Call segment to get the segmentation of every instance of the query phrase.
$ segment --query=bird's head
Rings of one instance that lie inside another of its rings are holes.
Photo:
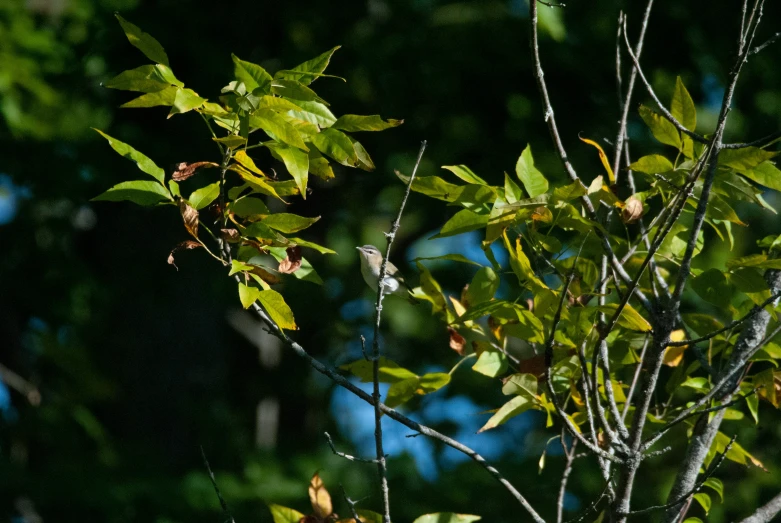
[[[371,245],[363,245],[365,246],[356,247],[360,254],[362,263],[367,264],[372,267],[375,266],[378,268],[382,265],[382,255],[379,250],[375,247]]]

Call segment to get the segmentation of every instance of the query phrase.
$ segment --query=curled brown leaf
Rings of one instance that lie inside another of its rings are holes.
[[[632,223],[638,220],[643,214],[644,209],[643,204],[636,196],[632,196],[627,199],[623,208],[621,211],[621,218],[624,223]]]
[[[308,488],[311,504],[315,515],[321,518],[327,518],[334,512],[330,495],[326,489],[324,484],[318,473],[315,473],[310,482],[309,489]]]
[[[194,163],[182,162],[178,163],[175,170],[172,175],[172,179],[177,182],[185,180],[194,175],[198,169],[206,167],[219,167],[219,165],[213,162],[203,161],[199,162],[192,162]]]
[[[199,213],[184,200],[180,200],[179,205],[184,224],[187,230],[193,237],[198,238]]]
[[[447,328],[449,335],[449,347],[462,356],[465,354],[466,340],[463,336],[458,333],[453,327],[448,326]]]
[[[285,274],[292,274],[301,267],[302,259],[300,246],[294,246],[286,249],[287,256],[279,263],[278,272]]]
[[[230,243],[235,243],[241,240],[240,235],[238,229],[229,228],[221,229],[221,235],[223,239]]]
[[[167,261],[168,261],[168,264],[173,265],[178,271],[178,266],[176,266],[174,259],[174,253],[179,250],[186,249],[184,250],[189,250],[201,247],[200,243],[190,240],[186,240],[176,245],[169,254]]]

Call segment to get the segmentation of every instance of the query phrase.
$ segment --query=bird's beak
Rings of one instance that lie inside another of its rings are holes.
[[[362,247],[356,247],[357,250],[362,251]]]

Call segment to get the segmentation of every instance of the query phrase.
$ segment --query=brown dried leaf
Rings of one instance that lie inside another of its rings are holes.
[[[313,510],[316,515],[322,518],[326,518],[332,514],[333,508],[330,495],[326,489],[324,484],[318,473],[316,472],[311,479],[308,491]]]
[[[173,265],[178,271],[178,268],[174,261],[174,253],[177,251],[182,249],[189,250],[201,247],[199,243],[191,240],[187,240],[182,242],[175,246],[173,250],[169,253],[168,260],[168,264]]]
[[[239,230],[231,228],[229,229],[221,229],[221,235],[223,239],[230,243],[236,243],[241,240]]]
[[[274,284],[278,283],[282,280],[275,275],[267,271],[263,268],[258,266],[254,266],[250,272],[258,276],[264,281],[269,284]]]
[[[459,334],[454,328],[448,326],[447,329],[449,333],[449,344],[450,348],[457,352],[460,356],[464,356],[465,352],[466,341],[464,337]]]
[[[630,196],[626,201],[622,210],[621,211],[621,218],[624,223],[632,223],[638,220],[643,214],[643,204],[636,196]]]
[[[544,355],[538,355],[522,361],[518,365],[518,372],[532,374],[538,377],[542,376],[545,371],[545,360]]]
[[[199,213],[184,200],[180,200],[179,203],[180,210],[185,227],[190,234],[196,238],[198,237]]]
[[[183,162],[177,164],[176,169],[173,173],[172,176],[173,181],[179,182],[187,179],[194,175],[199,168],[208,167],[219,167],[219,165],[213,162],[202,161],[200,162],[195,162],[191,163]]]
[[[286,249],[287,256],[279,263],[278,272],[285,274],[291,274],[300,268],[302,261],[301,250],[299,246],[294,246]]]

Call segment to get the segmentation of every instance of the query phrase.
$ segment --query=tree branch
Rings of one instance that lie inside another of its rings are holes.
[[[740,523],[769,523],[774,520],[775,516],[781,512],[781,493],[779,493],[766,504],[758,509],[750,516],[742,520]]]
[[[378,283],[373,342],[372,362],[373,372],[373,390],[375,421],[375,436],[376,458],[384,509],[383,516],[383,523],[391,523],[390,515],[389,492],[387,477],[387,466],[385,454],[383,448],[382,419],[382,413],[380,409],[379,370],[380,351],[379,342],[379,333],[381,321],[382,305],[386,285],[385,280],[388,262],[396,233],[399,228],[402,215],[418,168],[426,148],[426,141],[423,141],[414,167],[411,174],[396,218],[392,223],[390,231],[385,234],[387,241],[387,249],[380,268]]]

